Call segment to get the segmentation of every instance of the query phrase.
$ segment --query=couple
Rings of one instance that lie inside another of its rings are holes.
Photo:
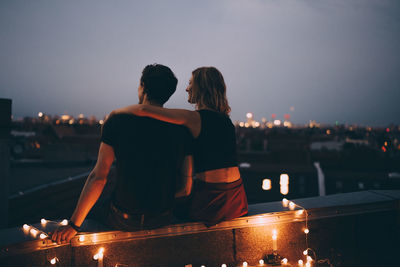
[[[77,206],[67,226],[61,226],[52,233],[52,239],[58,243],[67,242],[80,231],[80,227],[91,209],[99,211],[94,217],[114,229],[130,231],[160,227],[171,223],[173,209],[179,199],[186,199],[187,214],[190,219],[203,222],[208,226],[247,214],[247,200],[237,164],[235,129],[229,117],[230,108],[226,96],[226,86],[222,75],[215,67],[202,67],[193,71],[187,89],[189,103],[196,105],[196,111],[162,108],[164,104],[176,90],[177,80],[172,71],[166,66],[155,64],[144,67],[138,90],[139,104],[113,111],[103,126],[98,158],[96,165],[89,175],[82,191]],[[116,159],[117,181],[111,199],[93,208],[100,196],[107,181],[107,176],[115,157]],[[193,167],[195,175],[194,182],[192,178]]]

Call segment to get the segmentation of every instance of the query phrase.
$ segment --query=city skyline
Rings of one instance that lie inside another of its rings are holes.
[[[228,99],[232,109],[231,118],[235,121],[245,121],[247,112],[252,112],[258,122],[264,117],[270,120],[273,113],[281,120],[289,113],[294,124],[305,124],[311,120],[332,125],[337,121],[341,124],[354,124],[376,126],[400,124],[400,76],[400,34],[400,3],[394,0],[312,1],[305,0],[293,1],[205,1],[201,2],[175,1],[148,1],[144,3],[125,1],[112,2],[102,1],[69,2],[55,1],[7,1],[0,2],[0,34],[2,38],[0,45],[0,97],[13,99],[13,117],[37,116],[38,112],[54,115],[69,114],[76,117],[81,113],[101,118],[116,108],[137,103],[137,87],[141,72],[145,65],[157,62],[171,67],[179,80],[177,90],[165,107],[195,108],[188,104],[185,89],[192,70],[200,66],[215,66],[223,73],[226,82]]]

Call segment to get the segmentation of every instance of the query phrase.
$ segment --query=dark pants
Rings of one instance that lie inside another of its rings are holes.
[[[98,201],[89,214],[87,218],[93,220],[97,221],[103,225],[105,229],[113,230],[132,231],[136,231],[146,229],[152,229],[161,227],[170,224],[172,221],[172,211],[166,211],[162,213],[150,214],[142,214],[140,213],[132,214],[122,211],[118,208],[112,203],[111,198]]]

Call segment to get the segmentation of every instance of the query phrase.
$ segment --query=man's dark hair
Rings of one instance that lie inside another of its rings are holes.
[[[144,87],[144,91],[147,95],[149,100],[157,103],[163,105],[170,97],[176,90],[177,83],[178,81],[174,74],[169,67],[159,64],[152,64],[145,67],[142,72],[142,76],[140,80],[141,85]]]

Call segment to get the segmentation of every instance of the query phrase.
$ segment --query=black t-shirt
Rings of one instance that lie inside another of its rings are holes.
[[[192,138],[190,132],[184,127],[160,121],[145,117],[139,117],[128,114],[118,114],[110,117],[103,126],[101,141],[113,147],[116,158],[117,178],[117,182],[115,191],[113,195],[113,204],[124,212],[135,214],[155,214],[163,212],[172,208],[177,184],[177,180],[180,176],[185,156],[191,154]]]

